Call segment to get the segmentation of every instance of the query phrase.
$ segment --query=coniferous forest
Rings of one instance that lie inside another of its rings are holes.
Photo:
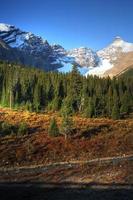
[[[0,61],[0,105],[18,109],[25,109],[31,111],[39,112],[48,111],[58,111],[62,114],[65,113],[71,115],[77,113],[89,118],[96,117],[107,117],[111,118],[116,119],[122,118],[129,115],[133,110],[133,80],[131,75],[132,71],[128,75],[124,75],[117,78],[110,79],[109,77],[105,78],[101,78],[94,76],[90,76],[86,77],[81,75],[78,70],[77,66],[74,65],[72,72],[66,74],[55,72],[45,72],[38,69],[20,66],[6,62]]]

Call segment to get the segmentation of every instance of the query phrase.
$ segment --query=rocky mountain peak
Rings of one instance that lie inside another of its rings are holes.
[[[89,66],[94,67],[98,64],[99,60],[96,51],[95,53],[92,49],[85,47],[79,47],[81,48],[76,48],[69,51],[68,50],[68,55],[74,58],[75,58],[75,60],[80,66],[89,67]]]
[[[123,40],[120,36],[116,36],[114,39],[114,43],[116,41],[123,41]]]
[[[95,52],[91,48],[85,47],[76,48],[68,51],[64,49],[61,45],[57,44],[50,45],[48,41],[30,32],[24,31],[12,25],[0,23],[0,59],[6,60],[13,61],[26,65],[38,67],[47,70],[59,70],[62,72],[66,72],[71,71],[72,67],[74,63],[78,65],[80,70],[82,70],[82,73],[87,75],[89,74],[101,76],[108,70],[109,70],[115,66],[115,63],[118,63],[118,59],[124,54],[128,53],[133,52],[133,44],[125,41],[119,36],[116,37],[111,44],[110,44],[105,48],[99,51]]]
[[[1,23],[0,24],[0,31],[7,32],[14,29],[15,27],[15,26],[7,24]]]

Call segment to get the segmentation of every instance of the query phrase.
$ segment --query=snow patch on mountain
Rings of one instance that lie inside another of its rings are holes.
[[[133,44],[131,43],[129,43],[125,41],[120,37],[118,35],[118,38],[117,36],[111,46],[115,48],[115,47],[118,48],[116,47],[121,48],[122,52],[128,52],[133,51]]]
[[[20,35],[18,35],[13,42],[10,43],[10,46],[13,48],[19,48],[23,45],[25,40],[24,36]]]
[[[5,31],[6,32],[10,31],[11,27],[12,26],[7,24],[1,23],[0,24],[0,31]]]
[[[112,68],[113,67],[113,63],[112,65],[109,60],[105,59],[101,59],[99,65],[96,67],[90,67],[88,68],[88,72],[85,73],[86,76],[91,75],[93,75],[102,76],[105,72],[106,71]]]

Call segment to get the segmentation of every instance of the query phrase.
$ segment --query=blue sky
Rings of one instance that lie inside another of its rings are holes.
[[[0,22],[14,25],[24,30],[32,32],[41,36],[48,40],[51,43],[58,43],[62,45],[67,49],[83,46],[90,47],[95,50],[100,49],[104,47],[113,40],[114,37],[118,35],[124,39],[128,41],[133,42],[133,0],[0,0]]]

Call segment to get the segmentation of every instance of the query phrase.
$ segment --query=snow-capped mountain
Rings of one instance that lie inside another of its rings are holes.
[[[123,40],[121,37],[117,36],[111,44],[105,48],[97,52],[98,56],[103,58],[104,59],[108,59],[112,61],[112,62],[116,60],[118,55],[119,53],[120,55],[123,51],[125,53],[133,51],[133,44],[131,43],[129,43]]]
[[[99,59],[97,53],[92,50],[92,49],[84,47],[79,47],[81,48],[78,48],[68,51],[68,55],[71,57],[74,57],[76,62],[80,65],[83,66],[88,67],[93,66],[91,67],[96,67],[99,61]]]
[[[27,49],[29,46],[31,51],[37,50],[35,51],[41,51],[45,48],[48,48],[49,46],[49,45],[47,41],[48,40],[44,40],[40,37],[33,34],[32,33],[23,31],[19,29],[14,26],[6,24],[0,24],[0,38],[4,40],[10,47],[15,48],[23,49]]]
[[[133,43],[129,43],[123,40],[121,37],[117,36],[112,43],[105,48],[101,50],[97,51],[97,54],[99,58],[99,62],[97,66],[95,68],[89,67],[87,72],[86,75],[92,75],[105,76],[107,75],[106,72],[109,71],[111,72],[111,69],[113,69],[119,63],[121,66],[121,63],[119,61],[122,56],[124,57],[129,52],[133,52]],[[108,75],[110,75],[109,72]],[[120,71],[120,66],[119,68]],[[112,74],[111,75],[112,77]]]
[[[54,57],[54,53],[53,49],[46,39],[45,40],[40,37],[35,35],[30,32],[26,32],[19,29],[14,26],[6,24],[0,24],[0,39],[6,43],[10,49],[15,50],[13,51],[17,52],[17,57],[20,57],[19,62],[23,64],[28,65],[39,67],[48,70],[53,70],[61,66],[54,63],[56,61],[56,57]],[[8,58],[9,62],[11,60],[10,57]]]
[[[85,47],[76,48],[68,51],[64,49],[61,45],[57,44],[52,45],[48,43],[48,41],[30,32],[22,31],[22,30],[11,25],[5,24],[0,24],[0,59],[3,60],[14,61],[21,64],[38,67],[47,70],[57,70],[61,72],[67,72],[71,71],[73,64],[77,64],[81,73],[85,75],[94,75],[103,76],[110,75],[110,70],[117,71],[118,70],[114,70],[115,66],[119,64],[120,57],[124,57],[128,53],[133,52],[133,44],[127,42],[123,40],[119,37],[116,37],[112,43],[105,48],[96,52],[89,48]],[[125,57],[131,59],[131,55]],[[119,71],[120,71],[120,67],[118,66]]]
[[[98,61],[98,57],[96,53],[94,52],[89,48],[78,48],[73,50],[67,51],[60,45],[58,44],[50,45],[47,40],[41,38],[41,37],[37,36],[30,32],[23,31],[16,27],[11,25],[5,24],[0,24],[0,39],[6,43],[9,47],[16,51],[17,51],[17,57],[20,57],[20,63],[28,65],[32,65],[38,67],[42,67],[43,69],[50,70],[60,69],[62,72],[64,68],[65,72],[67,72],[71,70],[73,64],[76,63],[81,71],[84,71],[84,69],[80,69],[80,67],[84,67],[85,68],[89,66],[95,67],[97,65]],[[9,60],[11,60],[10,57]]]

